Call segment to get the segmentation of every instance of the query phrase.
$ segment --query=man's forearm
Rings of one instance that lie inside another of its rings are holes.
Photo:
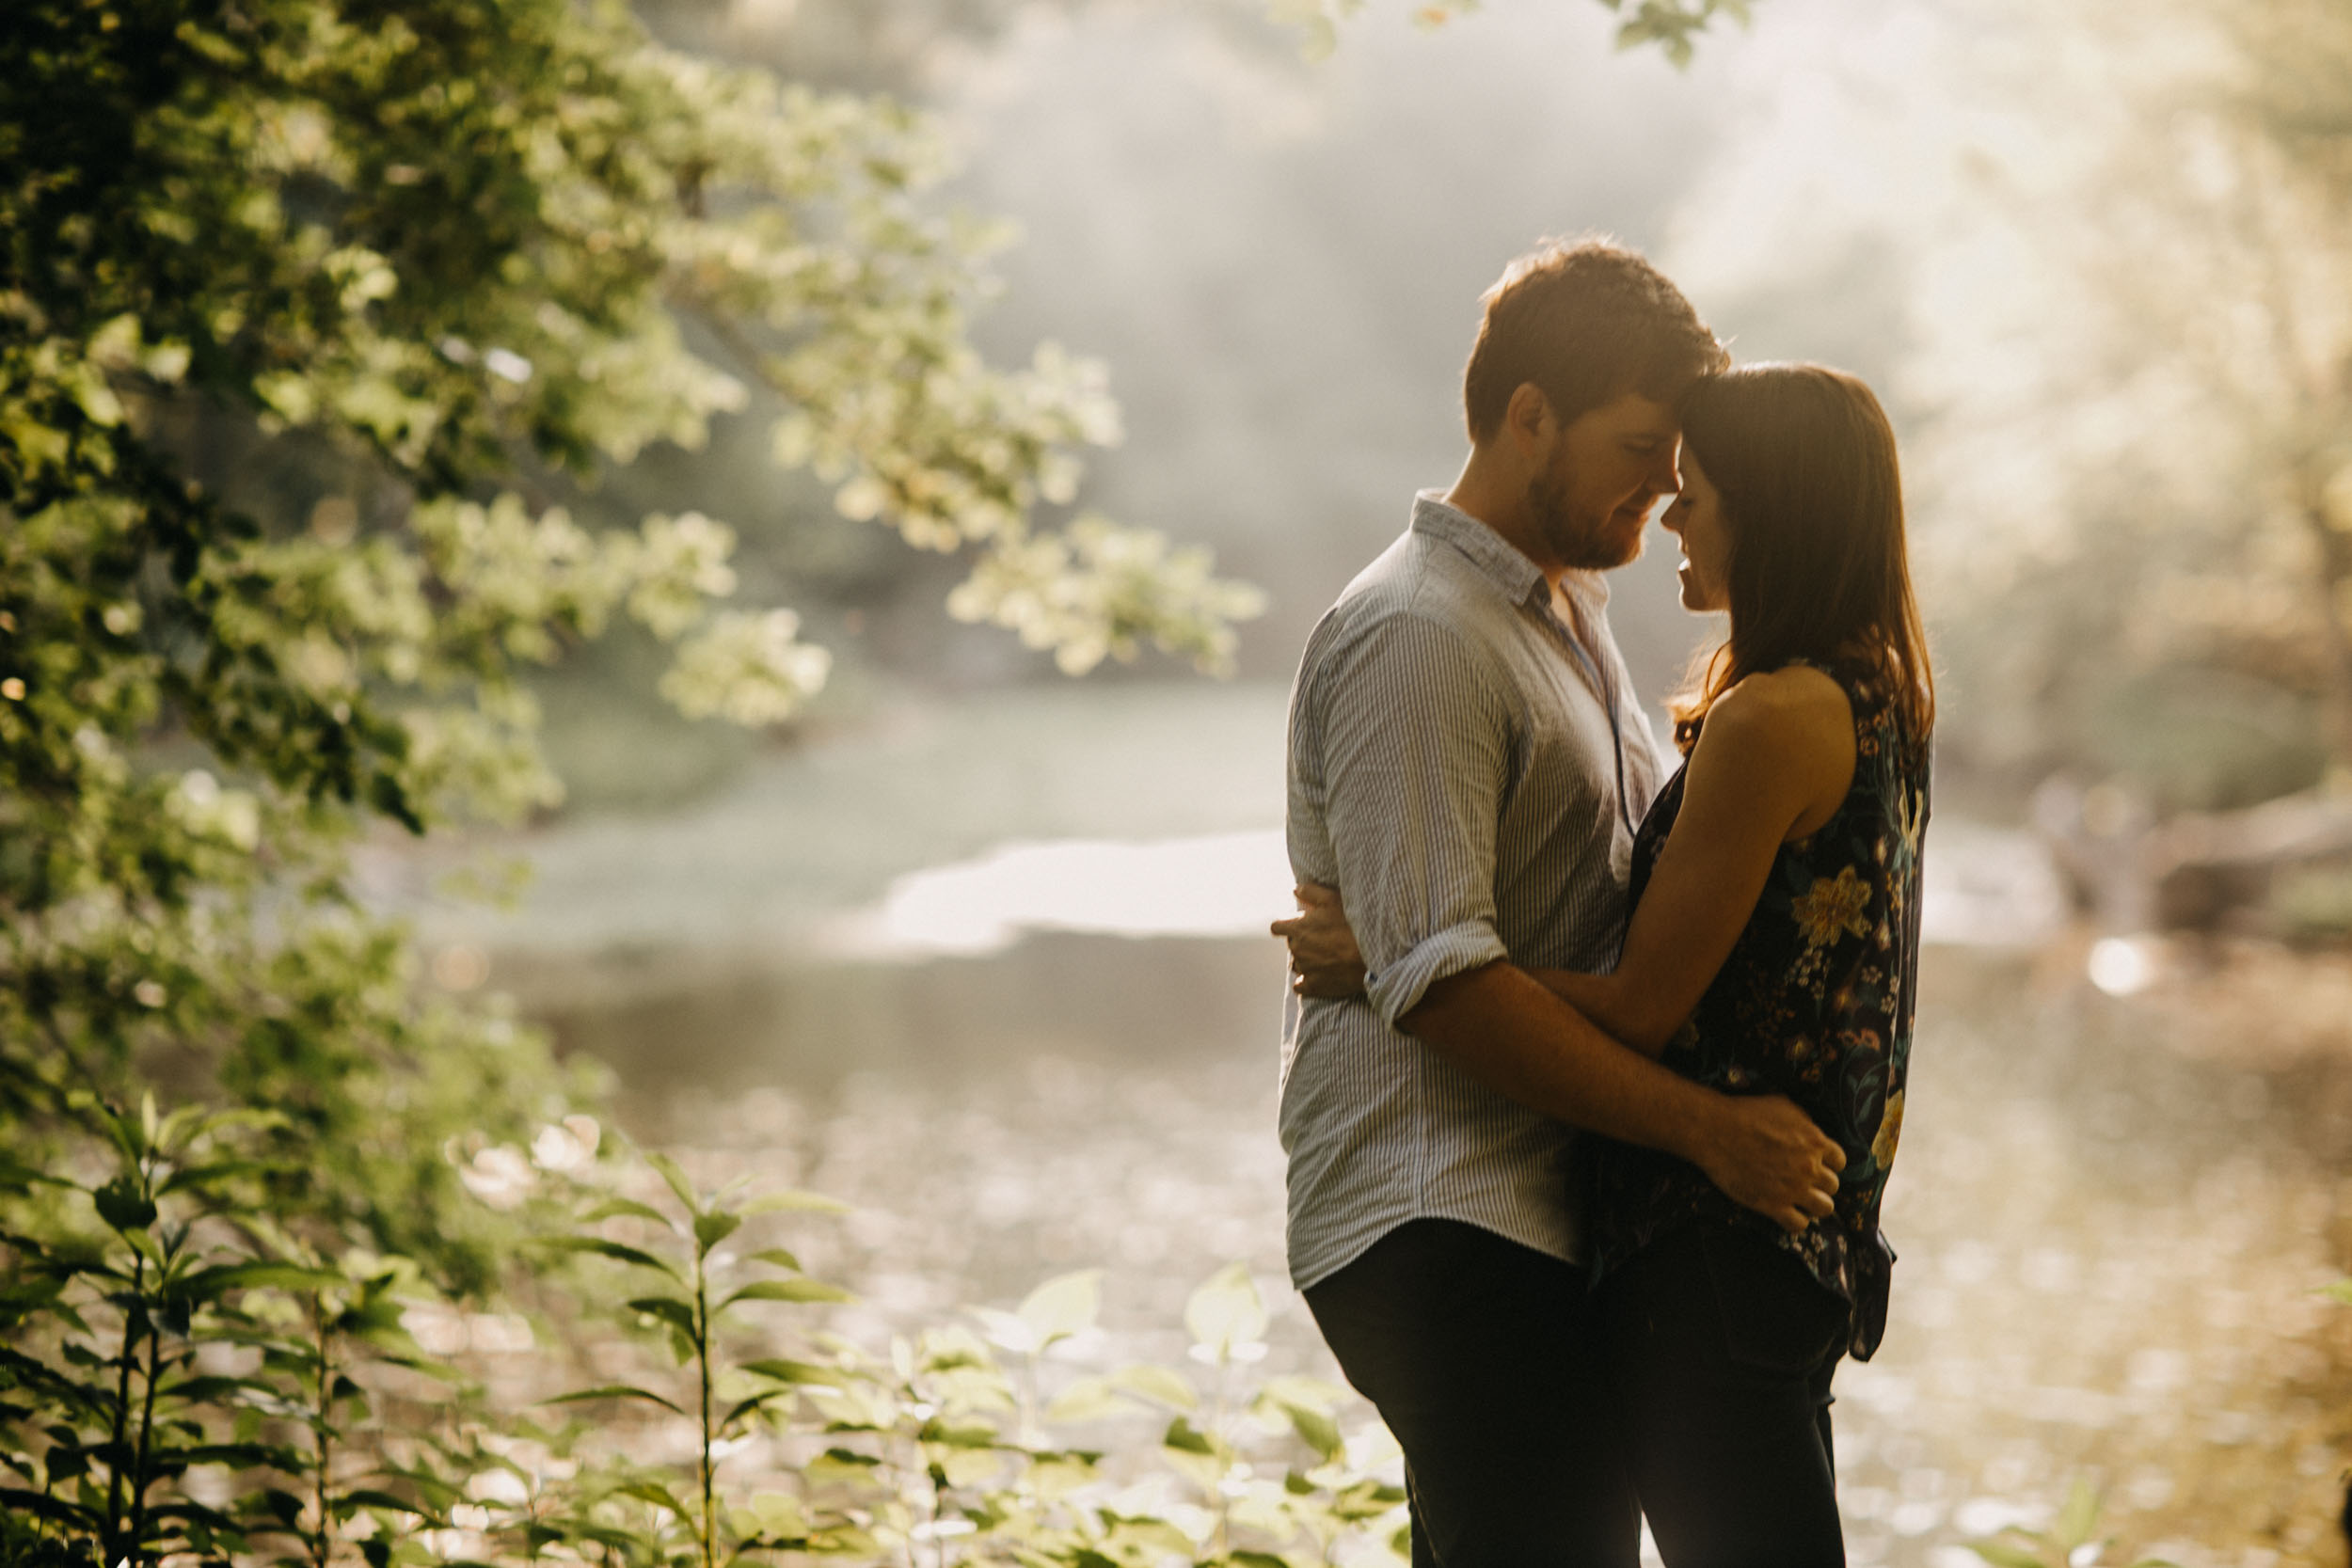
[[[1699,1163],[1724,1099],[1613,1040],[1524,970],[1501,962],[1438,981],[1400,1022],[1401,1028],[1455,1059],[1489,1086],[1528,1107],[1572,1125]]]

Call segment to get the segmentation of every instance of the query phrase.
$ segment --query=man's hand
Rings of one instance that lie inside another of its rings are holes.
[[[1796,1233],[1833,1212],[1838,1176],[1846,1162],[1843,1150],[1791,1101],[1780,1096],[1719,1098],[1716,1110],[1696,1132],[1688,1154],[1727,1196]]]
[[[1271,933],[1285,940],[1290,951],[1294,990],[1302,997],[1343,998],[1362,993],[1367,972],[1352,928],[1347,922],[1338,888],[1305,882],[1294,888],[1294,898],[1303,912],[1298,916],[1271,923]]]

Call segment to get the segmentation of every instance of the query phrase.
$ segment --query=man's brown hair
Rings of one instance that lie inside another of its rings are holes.
[[[1485,315],[1465,372],[1464,405],[1470,438],[1482,442],[1500,430],[1511,397],[1520,384],[1532,383],[1541,389],[1563,425],[1629,391],[1671,407],[1697,380],[1726,369],[1729,356],[1677,289],[1643,256],[1605,237],[1544,241],[1538,248],[1513,261],[1483,298]]]

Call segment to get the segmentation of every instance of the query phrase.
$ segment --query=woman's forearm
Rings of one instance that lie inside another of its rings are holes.
[[[1678,1021],[1663,1021],[1645,1016],[1645,1010],[1629,997],[1619,977],[1552,969],[1540,969],[1528,972],[1543,986],[1575,1008],[1601,1031],[1652,1058],[1660,1057]]]

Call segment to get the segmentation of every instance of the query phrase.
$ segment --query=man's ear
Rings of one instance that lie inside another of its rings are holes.
[[[1506,405],[1502,426],[1521,456],[1531,458],[1549,444],[1556,429],[1557,422],[1548,397],[1534,382],[1522,382],[1514,390]]]

